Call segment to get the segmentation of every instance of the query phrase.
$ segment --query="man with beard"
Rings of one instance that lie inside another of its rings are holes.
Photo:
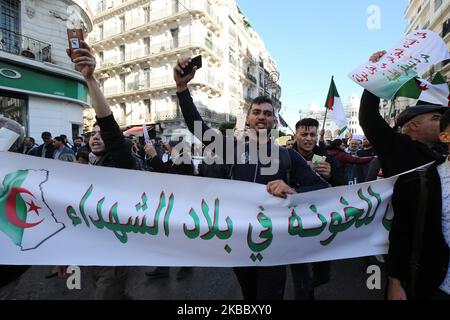
[[[247,118],[248,134],[248,143],[243,144],[241,149],[238,141],[232,137],[221,136],[216,138],[221,139],[223,148],[215,151],[220,158],[225,159],[228,152],[233,154],[233,163],[227,163],[225,166],[227,174],[224,178],[261,184],[267,186],[267,191],[275,197],[285,198],[289,195],[326,188],[330,186],[307,165],[306,161],[294,150],[282,148],[275,145],[267,133],[274,128],[275,118],[275,109],[270,98],[262,96],[254,99],[248,112]],[[283,299],[286,279],[286,266],[256,268],[254,267],[233,268],[241,287],[244,300],[264,300],[273,299],[279,300]],[[204,145],[210,145],[212,141],[203,141],[204,134],[210,129],[201,118],[188,89],[188,84],[195,76],[196,66],[191,74],[185,74],[183,69],[188,66],[190,59],[179,59],[174,69],[174,79],[176,83],[178,97],[184,118],[189,129]],[[252,148],[266,151],[270,162],[262,164],[260,152],[252,152]],[[198,133],[194,128],[196,122],[202,126]]]

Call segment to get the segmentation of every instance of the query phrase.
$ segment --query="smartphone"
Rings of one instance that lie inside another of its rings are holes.
[[[74,50],[77,49],[81,48],[81,40],[85,41],[84,40],[84,36],[83,31],[82,29],[67,29],[67,34],[69,43],[69,47],[71,51],[71,56],[72,60],[80,56],[73,53]]]
[[[201,68],[202,66],[202,57],[200,54],[199,56],[192,58],[190,63],[184,68],[182,69],[184,73],[184,75],[187,75],[192,73],[194,67],[197,67],[197,70]]]

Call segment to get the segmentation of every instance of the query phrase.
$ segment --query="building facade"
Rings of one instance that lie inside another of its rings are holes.
[[[68,45],[67,36],[67,28],[78,23],[87,32],[91,31],[93,26],[88,7],[85,1],[53,0],[0,0],[0,114],[17,121],[24,127],[26,135],[34,137],[37,143],[41,143],[40,136],[43,131],[49,131],[54,135],[66,134],[69,139],[82,133],[83,127],[83,111],[89,104],[88,90],[81,75],[75,71],[74,67],[66,53]]]
[[[173,78],[172,69],[178,58],[202,55],[203,65],[190,85],[190,90],[201,115],[210,126],[216,127],[225,122],[234,122],[239,115],[243,113],[252,99],[263,94],[270,96],[275,100],[277,110],[281,108],[280,96],[281,90],[277,82],[279,75],[275,62],[265,48],[264,43],[238,8],[234,0],[131,0],[125,1],[99,0],[95,9],[94,22],[94,30],[89,39],[97,55],[98,65],[96,75],[118,122],[124,128],[147,124],[160,124],[166,137],[173,135],[190,136],[187,132],[177,101],[175,84]],[[87,127],[93,122],[93,114],[86,113]]]

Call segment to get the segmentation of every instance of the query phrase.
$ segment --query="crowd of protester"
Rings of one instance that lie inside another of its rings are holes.
[[[151,144],[142,137],[124,137],[93,75],[96,63],[89,46],[85,42],[74,62],[88,84],[97,119],[92,131],[82,137],[75,137],[72,146],[64,135],[54,137],[48,132],[41,133],[42,145],[37,145],[34,137],[26,137],[22,145],[15,151],[26,155],[93,165],[189,176],[199,176],[251,182],[266,185],[268,193],[276,197],[285,198],[289,195],[333,187],[356,184],[397,175],[435,162],[424,174],[414,172],[399,179],[394,190],[393,204],[395,215],[390,236],[391,244],[386,263],[389,277],[387,297],[392,300],[415,298],[450,300],[449,250],[450,240],[450,194],[448,188],[449,171],[448,148],[450,144],[450,127],[448,106],[422,105],[407,109],[397,117],[396,128],[391,128],[379,114],[380,99],[368,91],[364,92],[361,103],[360,122],[366,136],[360,140],[352,137],[325,141],[318,121],[314,119],[301,119],[296,125],[295,135],[284,147],[275,145],[272,139],[261,134],[274,128],[275,109],[269,97],[258,97],[252,102],[247,118],[250,142],[255,141],[260,145],[265,144],[280,160],[278,169],[270,175],[262,175],[260,163],[253,164],[248,161],[239,164],[237,152],[233,164],[205,161],[223,157],[230,147],[237,151],[239,142],[233,137],[233,144],[226,143],[230,137],[222,135],[224,149],[213,152],[207,148],[210,142],[205,142],[200,148],[175,139],[165,142],[153,132]],[[296,299],[313,299],[315,288],[331,281],[331,262],[315,263],[257,268],[253,267],[233,268],[245,299],[283,299],[288,269],[292,274]],[[201,117],[190,94],[188,84],[195,77],[196,69],[190,74],[184,74],[183,69],[189,64],[189,59],[179,59],[173,70],[180,107],[189,130],[201,140],[208,127]],[[125,290],[128,269],[124,267],[92,267],[96,289],[95,299],[122,299],[126,297]],[[11,267],[2,273],[9,275],[9,281],[5,281],[0,268],[0,292],[5,292],[27,268]],[[170,267],[159,267],[145,275],[154,279],[169,277]],[[181,280],[192,272],[192,268],[180,268],[176,277]],[[385,52],[378,52],[370,58],[376,62]],[[202,124],[200,133],[193,130],[196,121]],[[65,271],[59,267],[53,269],[50,276]],[[193,160],[202,155],[204,160],[200,162]],[[243,147],[248,152],[248,142]]]

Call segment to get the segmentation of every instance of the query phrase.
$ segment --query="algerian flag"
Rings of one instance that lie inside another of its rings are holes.
[[[423,79],[419,78],[415,78],[410,80],[397,92],[396,97],[405,97],[419,100],[428,103],[447,106],[450,106],[450,93],[449,86],[441,74],[438,72],[433,79],[434,80],[430,83]]]
[[[280,125],[286,128],[290,127],[289,126],[287,123],[279,113],[278,118],[279,116],[279,121]]]
[[[28,250],[35,249],[48,239],[66,227],[63,224],[58,222],[44,200],[43,186],[48,179],[48,172],[44,170],[20,170],[15,172],[7,174],[4,178],[0,190],[0,237],[6,236],[17,246],[23,251]]]
[[[348,126],[347,118],[344,109],[343,105],[336,87],[334,81],[334,77],[332,77],[331,83],[325,106],[327,109],[327,113],[329,113],[331,118],[337,126],[339,130],[339,136],[342,136],[345,131],[347,130]]]

